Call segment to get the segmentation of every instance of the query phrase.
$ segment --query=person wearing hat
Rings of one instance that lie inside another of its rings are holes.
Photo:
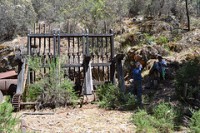
[[[143,79],[141,74],[142,70],[142,64],[141,66],[140,62],[136,62],[135,65],[135,66],[132,72],[133,76],[133,78],[134,82],[133,80],[134,85],[134,89],[133,87],[134,91],[134,94],[137,95],[137,103],[140,104],[142,103],[142,79]]]

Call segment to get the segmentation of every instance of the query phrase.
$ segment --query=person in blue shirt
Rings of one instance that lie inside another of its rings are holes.
[[[142,102],[142,74],[141,76],[142,69],[142,65],[138,62],[136,62],[135,67],[132,72],[133,74],[133,78],[134,82],[133,80],[134,86],[134,94],[137,95],[137,100],[138,104],[141,104]]]

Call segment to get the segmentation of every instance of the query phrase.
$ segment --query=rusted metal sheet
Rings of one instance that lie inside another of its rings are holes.
[[[4,90],[4,91],[9,89],[9,87],[11,84],[15,84],[16,86],[17,82],[17,79],[0,79],[0,90]]]
[[[9,71],[0,73],[0,79],[4,79],[17,76],[17,73],[13,70],[11,71]]]

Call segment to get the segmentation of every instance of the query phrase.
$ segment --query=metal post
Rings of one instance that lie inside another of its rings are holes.
[[[111,57],[113,60],[114,56],[114,53],[115,55],[114,50],[114,36],[112,28],[110,31],[111,36],[110,40],[111,48]]]
[[[110,80],[114,85],[115,83],[115,75],[114,77],[115,71],[115,67],[114,54],[114,38],[113,31],[111,28],[110,32],[111,36],[110,39],[110,43],[111,47],[110,45],[111,51],[111,57],[110,61],[111,59],[110,73]]]
[[[89,35],[89,30],[87,28],[86,33],[86,56],[89,57],[90,56],[89,47],[89,40],[88,33]]]
[[[59,30],[57,35],[58,37],[58,56],[60,56],[60,30]]]
[[[27,46],[27,52],[28,56],[30,56],[31,50],[31,43],[30,45],[31,41],[31,38],[30,37],[31,31],[29,30],[28,34],[27,37],[28,35]]]
[[[36,34],[36,30],[37,24],[35,22],[34,27],[34,34]]]
[[[54,52],[53,54],[55,55],[53,55],[55,59],[56,57],[56,31],[54,29],[53,34],[54,41],[53,39],[54,45],[53,43]]]
[[[86,44],[85,39],[85,35],[83,33],[82,37],[83,47],[83,56],[87,55],[86,54],[86,50],[84,49],[86,49],[86,45],[85,42]]]

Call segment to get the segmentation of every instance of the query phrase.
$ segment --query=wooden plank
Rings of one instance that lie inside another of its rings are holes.
[[[121,92],[125,92],[126,86],[125,88],[124,74],[122,65],[122,61],[124,57],[124,55],[122,54],[118,55],[116,57],[116,66],[118,78],[119,85]]]
[[[92,74],[91,67],[91,62],[87,60],[86,60],[84,64],[85,72],[85,76],[84,80],[83,89],[82,90],[84,95],[89,95],[93,94],[93,89],[94,91],[93,86]]]
[[[18,76],[17,87],[16,94],[22,94],[24,90],[27,77],[28,69],[28,64],[27,66],[25,59],[24,62],[22,66],[21,70]]]
[[[118,60],[116,65],[117,69],[118,79],[120,90],[123,92],[125,92],[125,87],[124,74],[122,66],[122,61],[120,60],[119,62]]]

